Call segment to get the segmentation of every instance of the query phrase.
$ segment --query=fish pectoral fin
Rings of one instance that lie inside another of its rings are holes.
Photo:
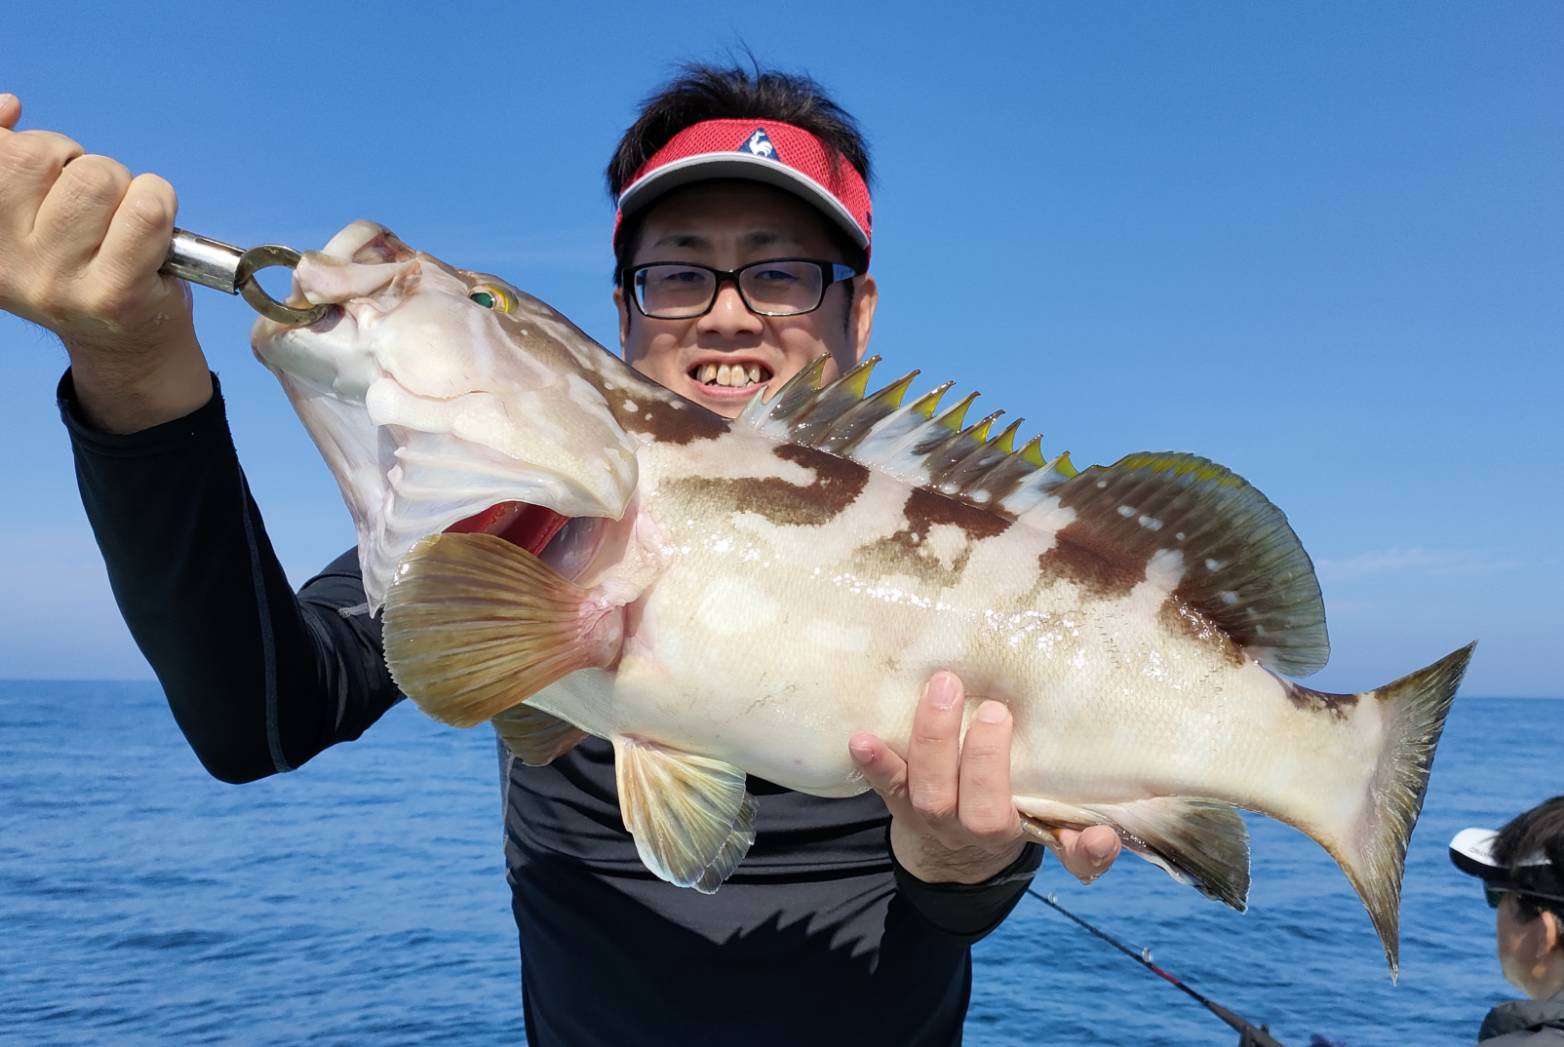
[[[1164,870],[1177,881],[1193,886],[1203,894],[1244,912],[1249,882],[1249,851],[1246,825],[1236,810],[1228,804],[1197,798],[1170,796],[1113,804],[1070,805],[1041,798],[1015,798],[1027,834],[1054,848],[1058,843],[1053,830],[1103,824],[1113,827],[1125,848]]]
[[[639,856],[648,869],[665,881],[711,895],[738,865],[754,841],[755,802],[745,789],[746,776],[742,770],[723,761],[670,749],[653,742],[627,736],[613,738],[619,798],[623,822],[634,838]]]
[[[500,737],[515,757],[528,766],[543,766],[567,752],[587,736],[586,732],[557,717],[526,705],[517,705],[498,714],[491,721]]]
[[[387,664],[399,688],[433,718],[459,726],[471,726],[492,718],[577,669],[608,666],[617,658],[622,638],[623,611],[566,579],[531,553],[503,539],[480,533],[445,533],[422,539],[400,563],[385,603],[383,638]]]

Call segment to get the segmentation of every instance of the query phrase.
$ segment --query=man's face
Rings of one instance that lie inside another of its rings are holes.
[[[1552,983],[1560,960],[1553,955],[1559,947],[1559,927],[1556,916],[1552,912],[1529,913],[1530,919],[1524,919],[1514,894],[1506,894],[1501,901],[1496,914],[1496,945],[1502,971],[1507,981],[1536,999],[1554,993],[1559,988]]]
[[[720,284],[714,306],[703,316],[678,320],[652,319],[641,315],[617,287],[621,348],[631,366],[674,391],[731,418],[760,390],[774,391],[822,353],[829,353],[828,379],[861,358],[869,337],[876,300],[874,281],[866,275],[857,278],[850,308],[845,285],[829,285],[819,308],[804,315],[765,318],[747,310],[732,280]],[[768,259],[803,258],[844,262],[822,215],[798,197],[768,185],[740,181],[714,181],[676,189],[651,206],[643,217],[631,265],[653,262],[690,262],[725,270]]]

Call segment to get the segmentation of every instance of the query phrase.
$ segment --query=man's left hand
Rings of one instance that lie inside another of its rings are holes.
[[[963,741],[961,734],[965,704],[964,686],[954,674],[940,671],[930,679],[916,710],[911,737],[904,757],[875,735],[857,734],[848,745],[855,763],[892,814],[891,843],[896,859],[913,875],[928,882],[980,883],[995,876],[1018,859],[1026,842],[1010,785],[1010,762],[1013,722],[1007,707],[990,699],[979,705]],[[1065,867],[1082,882],[1090,882],[1109,867],[1119,852],[1118,835],[1105,825],[1084,830],[1058,829],[1059,854]]]

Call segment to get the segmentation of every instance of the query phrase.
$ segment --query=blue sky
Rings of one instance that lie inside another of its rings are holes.
[[[920,366],[929,384],[953,377],[1084,463],[1143,449],[1195,450],[1245,474],[1287,513],[1319,567],[1336,654],[1312,685],[1354,691],[1381,684],[1475,637],[1482,641],[1465,694],[1564,695],[1555,653],[1564,643],[1560,394],[1564,364],[1564,8],[1552,3],[994,4],[955,16],[950,5],[897,4],[894,19],[867,5],[600,4],[380,5],[78,5],[65,27],[54,4],[9,5],[0,46],[0,88],[23,96],[26,126],[51,127],[176,184],[184,227],[234,242],[318,246],[351,218],[372,217],[447,260],[504,274],[610,341],[610,208],[600,172],[639,100],[682,59],[721,58],[747,44],[763,62],[818,76],[866,127],[877,161],[875,262],[882,298],[873,345],[894,373]],[[0,676],[133,677],[149,675],[119,621],[75,491],[67,444],[51,400],[64,352],[36,329],[0,315],[0,437],[7,449],[0,517]],[[351,543],[351,526],[333,483],[270,376],[249,356],[244,305],[198,291],[198,328],[226,392],[237,446],[279,554],[297,582]]]

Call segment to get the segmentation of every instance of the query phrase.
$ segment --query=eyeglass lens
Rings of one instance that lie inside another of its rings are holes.
[[[738,286],[746,305],[755,312],[773,315],[787,315],[810,312],[819,306],[824,289],[824,277],[820,265],[810,261],[779,260],[751,264],[738,270]],[[635,291],[642,311],[649,316],[672,319],[701,315],[712,305],[717,289],[717,275],[705,269],[677,264],[654,264],[638,271],[635,277]]]

